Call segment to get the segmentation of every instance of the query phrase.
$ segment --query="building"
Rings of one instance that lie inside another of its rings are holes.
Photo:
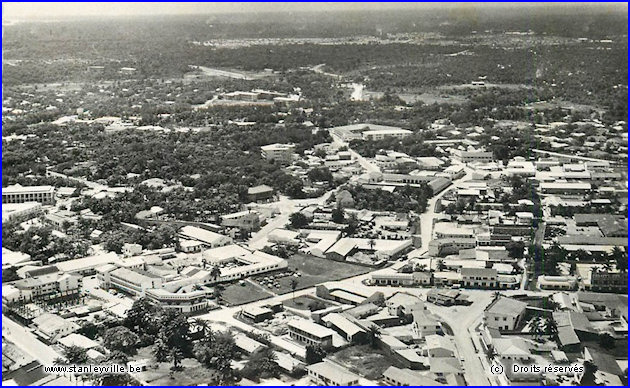
[[[455,357],[456,355],[455,347],[452,341],[448,338],[444,336],[440,335],[428,335],[425,339],[425,346],[426,356],[431,357]]]
[[[591,183],[575,182],[559,182],[541,182],[539,187],[542,194],[585,194],[589,193],[592,189]]]
[[[95,274],[96,268],[105,264],[117,264],[121,262],[115,252],[109,252],[107,253],[101,254],[78,259],[65,261],[57,263],[56,266],[59,271],[70,274],[76,274],[86,276]]]
[[[510,298],[504,297],[499,297],[490,304],[484,311],[484,321],[487,327],[505,331],[515,330],[524,317],[526,311],[527,305],[526,303]]]
[[[415,336],[419,338],[423,338],[429,335],[437,334],[442,332],[441,324],[432,316],[428,312],[424,310],[416,310],[412,312],[413,320],[412,327],[412,331]]]
[[[426,296],[427,301],[435,304],[444,306],[461,305],[469,304],[468,296],[464,294],[457,290],[435,288],[429,291]]]
[[[273,318],[274,312],[272,309],[265,307],[249,306],[242,309],[242,316],[255,323],[262,322],[269,319]]]
[[[344,368],[327,360],[322,361],[322,362],[307,366],[307,369],[310,379],[314,384],[322,386],[355,386],[359,385],[359,376],[356,375]]]
[[[228,214],[221,216],[221,225],[225,227],[232,227],[241,229],[250,232],[256,231],[260,229],[260,216],[258,212],[254,211],[247,210],[244,211]]]
[[[44,205],[51,205],[55,203],[54,194],[55,190],[53,186],[22,186],[18,184],[2,188],[2,203],[7,204],[31,202],[38,202]]]
[[[194,226],[186,226],[181,229],[179,233],[182,238],[199,242],[203,245],[195,245],[195,251],[200,251],[202,246],[208,248],[213,248],[225,246],[231,244],[232,240],[230,237]]]
[[[370,140],[374,141],[379,140],[390,137],[401,139],[410,136],[413,132],[408,130],[397,128],[393,128],[389,129],[372,129],[364,130],[361,135],[363,140]]]
[[[162,288],[162,278],[144,271],[132,270],[125,268],[119,268],[109,273],[110,287],[115,288],[129,294],[141,297],[145,295],[145,291],[149,289]]]
[[[295,319],[288,322],[289,336],[293,339],[308,345],[315,346],[319,346],[325,349],[332,348],[332,339],[334,332],[330,329],[305,319]]]
[[[354,321],[339,313],[331,313],[324,316],[321,320],[330,328],[331,328],[341,335],[346,341],[354,343],[361,343],[365,341],[367,333],[361,326],[357,325]]]
[[[206,277],[201,281],[205,284],[236,280],[263,273],[277,270],[287,268],[288,264],[286,260],[260,251],[253,252],[238,245],[233,244],[207,250],[203,252],[202,256],[210,265],[219,267],[221,273],[216,277]]]
[[[461,268],[461,286],[468,288],[481,288],[490,289],[499,287],[498,274],[496,269],[488,268]]]
[[[391,269],[387,269],[371,274],[370,281],[372,285],[381,286],[428,286],[432,284],[432,272],[417,272],[407,273],[397,272]]]
[[[38,216],[42,213],[42,204],[38,202],[25,202],[21,203],[11,203],[3,204],[2,209],[2,224],[13,221],[25,221],[34,218]]]
[[[491,151],[487,151],[479,149],[475,149],[471,147],[467,150],[461,150],[455,149],[451,151],[452,156],[458,161],[462,163],[488,163],[493,161],[493,154]]]
[[[80,296],[80,292],[82,281],[81,277],[70,274],[65,274],[58,272],[35,277],[28,277],[24,279],[13,282],[12,286],[20,292],[16,295],[17,299],[12,301],[23,303],[34,301],[51,301],[64,298],[66,299]]]
[[[80,329],[79,325],[57,315],[49,313],[45,313],[33,319],[33,323],[36,327],[35,334],[39,336],[49,343],[54,343],[59,339],[68,335]]]
[[[540,289],[547,290],[563,290],[568,291],[577,289],[578,283],[576,276],[556,276],[540,275],[537,281],[537,285]]]
[[[180,292],[170,292],[164,289],[159,289],[146,289],[145,292],[147,299],[167,310],[170,309],[185,314],[191,314],[201,312],[207,310],[209,303],[208,299],[210,295],[211,290],[183,290]]]
[[[446,256],[452,254],[456,254],[463,250],[475,248],[477,242],[475,238],[443,238],[439,239],[430,240],[429,245],[428,254],[431,256],[441,257]]]
[[[142,245],[139,244],[125,243],[122,248],[122,252],[125,257],[129,257],[138,255],[142,253]]]
[[[248,200],[256,202],[261,201],[265,201],[273,198],[274,193],[274,189],[272,187],[265,185],[261,185],[257,186],[248,188]]]
[[[439,386],[444,384],[442,384],[426,376],[420,374],[409,369],[401,369],[394,366],[391,366],[383,372],[383,380],[386,386]]]
[[[250,355],[256,353],[260,351],[266,347],[265,345],[249,337],[244,334],[238,333],[233,336],[236,347],[246,354]]]
[[[262,157],[269,161],[276,161],[282,163],[289,163],[293,160],[293,156],[296,147],[294,143],[286,144],[275,143],[269,145],[261,146]]]

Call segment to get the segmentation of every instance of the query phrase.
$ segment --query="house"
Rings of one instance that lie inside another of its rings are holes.
[[[35,333],[49,343],[54,343],[59,339],[68,335],[80,329],[79,325],[57,315],[49,313],[45,313],[33,319],[33,323],[36,328]]]
[[[510,298],[504,297],[499,297],[492,302],[484,311],[484,321],[487,327],[488,327],[500,330],[515,330],[524,317],[526,311],[527,305],[526,303]]]
[[[615,358],[610,355],[589,347],[584,347],[584,359],[591,362],[597,367],[597,371],[595,373],[595,384],[618,386],[623,384],[620,378],[624,373],[621,369]]]
[[[440,335],[429,335],[425,337],[425,346],[426,356],[431,357],[455,357],[456,354],[454,345],[452,341],[448,338],[444,336]]]
[[[294,319],[288,322],[289,336],[293,339],[306,344],[306,345],[319,346],[325,349],[332,347],[332,339],[334,332],[330,329],[305,319]]]
[[[142,253],[142,245],[138,244],[125,243],[123,246],[122,252],[125,257],[129,257],[138,255]]]
[[[209,248],[213,248],[220,247],[228,245],[232,243],[232,239],[230,237],[219,234],[208,230],[193,226],[188,225],[182,228],[179,233],[181,238],[201,242],[205,247]]]
[[[468,288],[498,288],[499,284],[497,270],[490,268],[462,268],[461,270],[462,286]]]
[[[74,274],[87,276],[95,274],[95,270],[96,268],[105,264],[116,264],[120,262],[117,254],[113,252],[108,252],[106,253],[83,258],[56,263],[56,267],[62,272],[69,274]]]
[[[431,335],[435,334],[442,333],[442,328],[440,323],[431,315],[427,311],[423,310],[416,310],[412,312],[413,320],[412,327],[412,331],[415,336],[421,338]]]
[[[492,339],[492,345],[498,357],[503,361],[511,361],[525,363],[532,360],[532,356],[529,344],[523,339],[519,337],[500,337]]]
[[[297,359],[286,353],[276,351],[273,352],[276,357],[276,362],[281,369],[286,372],[290,374],[296,374],[304,370],[305,364],[301,361]]]
[[[391,366],[383,372],[383,380],[386,386],[436,386],[445,385],[425,376],[420,374],[409,369],[401,369],[394,366]]]
[[[429,360],[430,368],[430,372],[436,376],[439,381],[446,382],[447,376],[452,375],[456,375],[463,376],[463,368],[460,362],[457,358],[451,357],[430,357]]]
[[[261,185],[257,186],[248,188],[248,199],[253,202],[264,201],[268,200],[272,198],[274,194],[274,190],[272,187],[265,185]]]
[[[300,244],[300,240],[298,237],[300,233],[298,232],[292,231],[285,229],[277,228],[270,232],[267,237],[268,241],[278,244],[282,244],[296,246]]]
[[[355,386],[359,385],[359,376],[358,376],[344,368],[327,360],[306,367],[310,379],[314,384],[324,386]]]
[[[388,313],[393,316],[400,316],[411,315],[412,312],[416,310],[426,310],[426,307],[422,301],[417,297],[413,295],[402,292],[396,292],[393,296],[386,300],[385,304],[388,310]]]
[[[353,320],[348,318],[342,314],[336,313],[332,313],[324,316],[321,321],[334,330],[347,340],[346,341],[354,343],[361,343],[365,341],[367,334],[366,330],[360,326],[356,324]]]

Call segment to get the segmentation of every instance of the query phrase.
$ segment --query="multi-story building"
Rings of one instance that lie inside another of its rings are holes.
[[[15,185],[2,188],[2,203],[13,203],[38,202],[48,206],[55,203],[54,194],[55,190],[53,186],[22,186],[17,184]]]
[[[381,140],[388,137],[392,137],[400,139],[410,136],[413,132],[408,130],[397,128],[393,128],[389,129],[373,129],[367,130],[362,132],[362,138],[365,140]]]
[[[232,243],[232,239],[230,237],[194,226],[184,226],[180,231],[179,234],[183,241],[190,240],[199,242],[200,244],[185,245],[187,249],[188,253],[201,251],[204,248],[214,248],[228,245]]]
[[[590,281],[590,290],[597,291],[620,292],[626,293],[628,289],[628,278],[627,273],[616,270],[609,270],[593,268],[591,272]]]
[[[20,292],[12,296],[11,302],[17,302],[21,303],[35,301],[48,300],[78,296],[82,282],[81,277],[69,274],[64,274],[57,272],[35,277],[29,277],[15,282],[11,285]]]
[[[283,163],[288,163],[292,161],[295,150],[296,145],[291,143],[287,144],[274,143],[269,145],[261,146],[262,155],[265,159],[270,161],[272,160],[277,161]]]
[[[2,205],[2,223],[13,221],[17,221],[21,222],[26,220],[31,219],[36,217],[42,213],[42,204],[37,202],[23,202],[25,203],[7,204]]]
[[[474,163],[476,162],[481,163],[487,163],[493,161],[493,154],[491,151],[487,151],[480,149],[475,149],[471,147],[467,150],[458,150],[456,149],[451,151],[453,157],[460,162],[465,163]]]
[[[260,216],[258,212],[254,211],[248,210],[244,211],[228,214],[221,216],[221,225],[227,227],[233,227],[241,229],[252,232],[260,229]]]
[[[189,314],[204,311],[208,308],[209,303],[208,301],[210,290],[192,290],[185,292],[172,292],[162,289],[147,289],[145,292],[146,296],[149,300],[165,309],[171,309],[184,314]]]
[[[125,268],[118,268],[109,273],[110,286],[126,293],[137,296],[144,296],[146,291],[150,289],[162,288],[162,278],[156,275],[151,274],[147,272],[136,270],[132,270]]]
[[[304,319],[295,319],[288,322],[289,334],[291,338],[307,345],[315,346],[319,346],[325,349],[332,347],[332,337],[335,333],[330,329],[315,323]]]
[[[490,328],[501,330],[515,330],[525,315],[527,304],[523,302],[510,298],[504,297],[500,297],[494,301],[484,310],[484,323]]]
[[[490,289],[499,287],[498,274],[496,269],[488,268],[461,268],[461,286],[468,288],[483,288]]]

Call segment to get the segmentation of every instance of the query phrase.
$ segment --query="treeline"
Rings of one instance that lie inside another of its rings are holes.
[[[415,187],[407,186],[398,188],[393,192],[386,191],[379,189],[367,189],[359,185],[348,185],[343,187],[351,194],[354,201],[354,208],[361,210],[366,209],[374,211],[386,211],[401,212],[405,213],[411,211],[422,213],[426,210],[428,200],[432,195],[431,189],[425,184],[421,184],[421,187]]]

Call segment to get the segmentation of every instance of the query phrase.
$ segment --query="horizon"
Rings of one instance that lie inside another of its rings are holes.
[[[526,2],[512,3],[460,2],[446,3],[376,2],[363,3],[359,2],[244,2],[213,2],[209,3],[187,2],[178,3],[132,2],[105,2],[83,3],[58,2],[50,3],[25,2],[3,3],[3,21],[41,21],[55,19],[63,19],[105,17],[162,16],[173,16],[241,14],[245,15],[255,13],[307,13],[391,11],[411,9],[440,10],[446,11],[459,7],[473,7],[483,10],[488,10],[507,7],[511,9],[515,7],[531,9],[542,7],[547,9],[565,7],[572,5],[594,9],[602,8],[601,12],[627,12],[627,3],[614,2],[608,3],[579,2],[573,3],[538,3]]]

